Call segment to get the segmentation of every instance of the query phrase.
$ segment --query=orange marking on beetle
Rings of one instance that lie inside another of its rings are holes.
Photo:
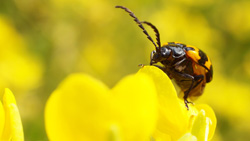
[[[210,58],[207,56],[208,60],[208,61],[205,62],[205,65],[209,70],[212,64],[211,63],[211,62]]]
[[[193,60],[197,63],[199,59],[200,61],[201,58],[199,54],[199,49],[193,46],[187,45],[187,47],[190,47],[194,49],[195,50],[192,50],[186,51],[187,57],[191,58]]]

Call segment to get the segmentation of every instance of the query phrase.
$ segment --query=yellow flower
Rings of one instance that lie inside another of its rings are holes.
[[[14,89],[20,93],[25,93],[25,91],[32,89],[36,87],[40,84],[41,76],[42,78],[43,68],[41,62],[35,56],[30,54],[24,41],[22,37],[13,27],[14,27],[8,19],[1,15],[0,16],[0,30],[1,28],[0,37],[0,45],[1,49],[0,54],[0,89],[4,89],[6,87],[10,87]]]
[[[142,74],[131,75],[124,78],[113,88],[111,90],[101,82],[85,74],[73,74],[66,78],[52,94],[47,102],[45,112],[45,123],[48,136],[50,140],[84,140],[103,141],[107,140],[114,141],[124,140],[133,141],[138,141],[150,139],[150,137],[155,128],[158,114],[157,113],[157,96],[153,81],[146,74],[140,73]]]
[[[3,97],[3,105],[0,101],[0,140],[3,141],[10,141],[8,140],[16,141],[20,141],[24,140],[23,130],[22,125],[21,119],[19,113],[19,111],[16,104],[15,98],[11,91],[10,90],[6,88]]]
[[[216,125],[216,118],[214,113],[212,109],[207,105],[201,104],[195,105],[189,104],[189,110],[186,108],[183,100],[178,98],[177,94],[174,87],[171,82],[167,75],[159,69],[155,67],[145,67],[138,72],[143,74],[143,72],[147,74],[153,78],[157,91],[158,96],[159,112],[159,117],[157,127],[155,132],[153,136],[156,141],[164,140],[178,140],[176,139],[185,140],[196,139],[200,141],[205,140],[210,140],[214,133]]]
[[[45,112],[45,123],[48,136],[50,140],[114,140],[137,141],[153,139],[157,141],[174,140],[204,140],[211,139],[216,125],[216,119],[212,109],[206,105],[196,105],[198,106],[189,105],[190,108],[189,112],[186,108],[183,101],[178,98],[171,81],[164,72],[155,67],[149,66],[144,66],[137,74],[128,76],[124,78],[111,90],[101,82],[85,74],[73,74],[64,80],[57,89],[53,92],[46,105]]]

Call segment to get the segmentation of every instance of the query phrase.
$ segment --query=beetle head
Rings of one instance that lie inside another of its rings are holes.
[[[154,50],[151,52],[150,61],[150,65],[152,65],[158,62],[161,62],[163,60],[167,60],[171,54],[171,49],[170,49],[166,47],[161,47],[160,50],[160,52],[156,50]]]

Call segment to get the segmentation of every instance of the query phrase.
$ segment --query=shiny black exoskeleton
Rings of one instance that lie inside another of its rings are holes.
[[[188,46],[184,44],[176,42],[169,42],[161,47],[160,36],[157,28],[152,24],[148,22],[144,21],[139,21],[137,17],[127,8],[122,6],[117,6],[115,7],[123,9],[130,14],[130,16],[134,18],[134,20],[147,36],[147,37],[154,45],[156,50],[152,51],[150,59],[151,59],[150,64],[155,66],[159,68],[165,72],[169,77],[169,78],[174,79],[177,84],[181,89],[182,92],[184,92],[184,97],[183,95],[184,102],[188,110],[188,102],[189,104],[188,97],[192,100],[196,99],[198,96],[202,95],[204,89],[206,84],[212,80],[213,70],[211,62],[208,56],[204,52],[197,48],[193,46]],[[151,27],[154,31],[156,35],[156,39],[157,43],[154,42],[145,29],[142,24],[145,24]],[[163,66],[158,65],[155,63],[161,63]]]
[[[204,65],[211,65],[209,64],[199,64],[199,61],[195,62],[194,58],[196,54],[192,52],[196,52],[197,48],[193,47],[188,47],[184,44],[174,42],[170,42],[166,45],[163,45],[160,49],[152,51],[151,56],[151,60],[150,65],[152,65],[156,66],[161,69],[172,79],[174,79],[177,84],[181,89],[184,93],[184,100],[187,107],[187,103],[189,103],[187,100],[188,97],[192,98],[194,101],[194,99],[202,94],[205,87],[205,84],[211,81],[212,77],[212,66],[210,66],[209,69]],[[155,64],[159,62],[164,66],[155,65]],[[200,60],[204,59],[205,58],[200,58]],[[207,58],[207,60],[211,61]]]

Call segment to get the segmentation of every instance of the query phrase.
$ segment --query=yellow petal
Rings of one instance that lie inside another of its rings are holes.
[[[131,75],[126,77],[119,82],[111,91],[115,98],[116,104],[121,112],[119,118],[121,125],[127,134],[123,139],[128,140],[136,140],[134,141],[150,139],[149,138],[155,129],[156,123],[158,117],[158,113],[157,96],[154,84],[151,78],[143,73],[138,73],[135,75]],[[134,138],[128,138],[132,136]]]
[[[49,139],[54,141],[58,140],[90,140],[93,136],[96,140],[100,140],[105,137],[104,129],[107,128],[104,124],[109,124],[104,122],[110,112],[109,112],[107,107],[112,106],[108,103],[108,99],[107,95],[108,89],[105,85],[91,77],[83,74],[72,74],[63,81],[57,89],[53,92],[48,101],[46,105],[45,113],[45,117],[46,129]]]
[[[209,120],[207,121],[208,123],[208,127],[206,128],[209,128],[208,139],[209,140],[211,140],[214,134],[216,128],[217,122],[217,120],[214,112],[212,108],[205,104],[197,104],[196,107],[199,111],[204,110],[205,112],[206,120]]]
[[[190,133],[187,133],[179,139],[177,140],[180,141],[197,141],[197,138]]]
[[[159,131],[169,135],[171,135],[171,136],[173,140],[177,140],[179,138],[184,134],[189,131],[191,125],[190,124],[190,120],[192,120],[193,115],[197,115],[197,110],[195,109],[193,105],[190,104],[189,109],[188,111],[186,107],[185,106],[184,101],[179,99],[176,92],[171,80],[169,78],[163,71],[156,67],[152,66],[145,66],[138,72],[142,73],[143,72],[152,77],[155,83],[158,95],[159,103],[159,114],[158,127]]]
[[[110,127],[110,131],[108,137],[108,141],[122,141],[121,133],[120,132],[120,128],[116,125],[111,125]]]
[[[144,75],[132,75],[127,77],[122,80],[110,91],[104,84],[89,76],[84,74],[74,74],[66,78],[58,88],[51,95],[46,105],[45,114],[46,130],[50,140],[96,140],[100,141],[105,140],[143,140],[149,137],[153,131],[157,119],[156,114],[156,96],[154,86],[152,80]]]
[[[199,141],[206,141],[208,136],[209,128],[209,119],[205,117],[205,111],[203,110],[201,110],[195,119],[192,127],[191,133],[195,136],[196,136]]]
[[[5,114],[3,106],[1,100],[0,102],[0,133],[4,132],[3,131],[5,122]],[[1,138],[1,134],[0,135]]]
[[[160,132],[160,131],[156,129],[153,135],[152,136],[154,141],[171,141],[171,136],[162,132]]]
[[[183,140],[204,140],[211,139],[214,133],[216,125],[216,118],[214,113],[212,109],[207,105],[197,105],[189,104],[189,110],[186,108],[183,100],[178,98],[178,97],[170,79],[169,79],[165,73],[156,67],[152,66],[145,66],[138,72],[142,73],[143,72],[151,76],[155,83],[158,95],[159,101],[159,116],[157,129],[152,137],[157,140],[161,140],[168,136],[170,136],[173,141],[178,139]]]
[[[21,119],[19,113],[19,111],[16,104],[15,98],[13,94],[10,90],[6,88],[5,91],[3,98],[3,104],[5,112],[5,124],[2,136],[2,140],[10,140],[10,139],[14,141],[20,141],[24,140],[23,130],[22,125]]]

